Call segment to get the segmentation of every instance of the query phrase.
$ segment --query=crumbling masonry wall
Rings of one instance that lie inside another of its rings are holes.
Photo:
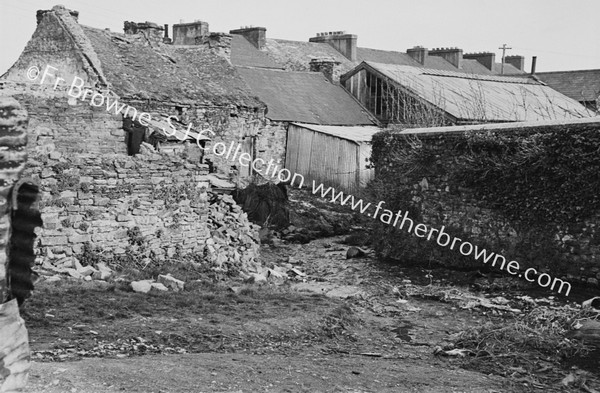
[[[253,265],[258,252],[256,228],[248,222],[245,214],[233,203],[218,205],[219,201],[210,202],[209,183],[205,177],[207,166],[190,163],[180,158],[156,153],[139,154],[135,156],[83,154],[71,157],[56,151],[45,156],[41,155],[26,171],[33,177],[39,177],[43,193],[41,204],[44,226],[40,233],[39,251],[43,260],[59,268],[72,267],[70,256],[79,257],[85,252],[86,244],[107,257],[128,254],[137,260],[171,258],[177,256],[196,255],[199,261],[224,270],[249,268]],[[227,225],[226,231],[221,230]]]
[[[59,268],[71,268],[72,257],[81,257],[87,243],[107,257],[130,254],[136,260],[147,258],[165,258],[194,254],[198,261],[226,271],[251,269],[258,253],[257,230],[231,198],[213,200],[206,176],[209,166],[179,156],[148,152],[134,156],[126,155],[125,132],[122,128],[122,118],[76,100],[69,100],[66,92],[36,85],[25,86],[5,82],[0,88],[3,93],[20,98],[31,112],[28,149],[30,158],[25,174],[38,180],[41,185],[44,226],[39,232],[38,253],[41,260]],[[215,232],[226,224],[229,229],[225,234]]]
[[[373,140],[373,160],[376,171],[376,181],[370,185],[376,201],[386,201],[386,209],[407,211],[416,224],[423,223],[432,228],[444,227],[448,234],[519,262],[522,267],[530,267],[574,283],[583,282],[597,289],[600,278],[600,204],[597,197],[598,150],[600,146],[599,123],[593,120],[583,120],[578,124],[564,124],[521,127],[506,125],[490,125],[485,131],[476,129],[435,132],[435,128],[411,133],[385,132],[376,134]],[[420,239],[406,231],[374,221],[375,248],[383,256],[404,262],[430,263],[474,269],[482,267],[484,263],[436,244],[435,240]]]

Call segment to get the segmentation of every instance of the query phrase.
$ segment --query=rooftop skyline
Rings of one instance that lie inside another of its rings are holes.
[[[501,3],[487,0],[423,1],[418,3],[403,0],[345,1],[321,1],[309,0],[299,3],[277,1],[209,0],[193,3],[175,0],[168,3],[160,2],[106,0],[100,3],[81,0],[7,0],[0,3],[0,23],[2,35],[1,43],[0,74],[5,72],[17,59],[36,28],[36,10],[50,9],[58,3],[79,12],[79,23],[96,28],[108,28],[112,31],[123,32],[123,21],[150,21],[161,25],[193,22],[198,19],[209,23],[210,31],[227,31],[244,26],[261,26],[267,28],[267,38],[306,41],[320,32],[341,31],[358,36],[358,46],[371,48],[404,52],[409,48],[419,45],[429,48],[446,47],[459,47],[466,53],[487,51],[496,53],[496,61],[501,61],[503,43],[512,49],[506,50],[506,55],[525,55],[525,70],[530,72],[532,56],[537,56],[537,72],[600,68],[600,46],[596,41],[600,33],[600,26],[594,19],[600,12],[600,2],[593,0],[580,0],[568,3],[563,0],[507,0]]]

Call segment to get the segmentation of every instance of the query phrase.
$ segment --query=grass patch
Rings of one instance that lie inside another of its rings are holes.
[[[538,306],[529,312],[509,320],[489,322],[481,326],[474,327],[458,334],[454,338],[454,347],[468,350],[473,356],[465,358],[463,367],[488,374],[495,374],[505,376],[514,376],[518,374],[525,376],[535,383],[547,384],[551,381],[544,381],[543,371],[553,368],[559,368],[562,361],[572,357],[585,355],[591,350],[578,341],[565,338],[566,333],[572,329],[572,324],[579,320],[597,316],[597,313],[587,310],[576,309],[567,306],[557,307]]]

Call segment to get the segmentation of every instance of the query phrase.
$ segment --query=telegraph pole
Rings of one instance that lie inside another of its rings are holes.
[[[502,49],[502,58],[501,69],[501,73],[503,76],[504,72],[505,54],[506,50],[512,49],[511,47],[507,47],[507,44],[503,44],[501,48],[500,46],[498,49]]]

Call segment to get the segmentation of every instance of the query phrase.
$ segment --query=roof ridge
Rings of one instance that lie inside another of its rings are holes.
[[[576,70],[556,71],[552,71],[540,72],[536,72],[536,75],[543,74],[555,74],[572,73],[591,72],[600,72],[600,69],[586,69],[584,70]]]
[[[109,87],[109,84],[102,70],[101,63],[89,39],[84,32],[82,27],[78,22],[74,20],[69,11],[64,6],[54,6],[51,11],[56,16],[58,21],[65,30],[71,37],[76,46],[80,49],[83,57],[88,62],[92,72],[97,76],[99,81],[107,87]]]

